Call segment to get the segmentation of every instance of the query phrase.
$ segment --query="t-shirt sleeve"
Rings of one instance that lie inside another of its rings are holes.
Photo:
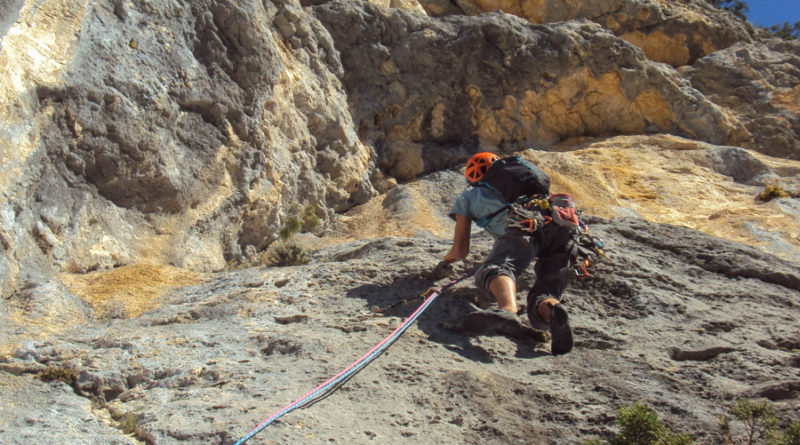
[[[469,204],[468,193],[465,191],[459,195],[453,204],[450,211],[449,217],[454,220],[456,215],[462,215],[471,218],[471,214],[469,210]]]

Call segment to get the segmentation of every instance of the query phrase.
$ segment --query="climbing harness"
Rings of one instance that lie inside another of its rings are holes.
[[[394,343],[433,302],[439,296],[451,287],[472,275],[474,271],[453,280],[438,289],[430,288],[422,294],[425,300],[411,315],[388,336],[353,363],[308,393],[273,414],[249,433],[237,441],[234,445],[240,445],[251,438],[264,428],[282,416],[296,409],[306,408],[327,397],[344,384],[357,373]]]
[[[580,219],[581,211],[576,209],[573,196],[565,194],[558,194],[545,197],[541,195],[518,201],[510,205],[507,223],[509,227],[513,227],[532,234],[541,227],[551,223],[555,223],[572,231],[573,235],[572,242],[576,250],[575,265],[576,278],[583,279],[590,277],[589,269],[596,261],[605,256],[603,241],[589,234],[589,227]]]

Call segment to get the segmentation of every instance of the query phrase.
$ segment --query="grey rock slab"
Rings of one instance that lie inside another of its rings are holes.
[[[0,372],[0,441],[7,444],[58,442],[91,445],[112,444],[119,445],[140,443],[132,437],[125,435],[116,425],[109,414],[94,406],[91,400],[76,395],[71,387],[61,382],[44,383],[31,375],[14,375]]]
[[[332,395],[307,408],[290,412],[258,434],[255,443],[391,442],[396,443],[515,443],[535,436],[545,443],[574,443],[611,433],[616,408],[640,401],[654,408],[673,429],[690,433],[698,441],[715,441],[716,417],[738,398],[758,395],[772,398],[781,417],[797,416],[796,368],[791,366],[793,339],[799,338],[797,266],[753,249],[674,226],[648,224],[640,220],[588,218],[593,232],[605,240],[609,257],[598,264],[591,279],[574,283],[566,293],[577,344],[569,355],[552,357],[547,342],[494,332],[456,332],[450,329],[475,303],[490,304],[469,279],[439,297],[402,338]],[[165,297],[160,307],[135,318],[85,325],[49,343],[30,346],[38,353],[7,359],[9,365],[28,362],[78,369],[77,391],[63,386],[58,395],[40,382],[30,388],[41,400],[66,394],[71,400],[96,399],[113,411],[138,413],[140,434],[161,443],[232,443],[270,416],[341,371],[385,337],[417,307],[417,301],[377,314],[370,309],[417,296],[434,283],[420,275],[449,247],[446,239],[387,237],[320,248],[309,265],[280,268],[257,268],[221,273],[204,283],[176,290]],[[456,270],[465,273],[491,245],[490,238],[474,238],[474,258]],[[7,431],[35,431],[46,426],[16,424]],[[522,279],[528,286],[533,278],[527,273]]]

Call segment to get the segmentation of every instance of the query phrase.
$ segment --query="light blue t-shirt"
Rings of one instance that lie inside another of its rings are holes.
[[[500,212],[487,222],[481,220],[499,210],[507,204],[501,196],[487,188],[483,187],[474,187],[470,186],[458,196],[451,208],[450,217],[455,219],[455,215],[462,215],[466,216],[483,228],[492,235],[496,237],[502,235],[506,230],[506,226],[507,212]]]

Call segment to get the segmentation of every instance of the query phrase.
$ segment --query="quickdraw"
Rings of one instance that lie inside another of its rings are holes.
[[[539,228],[546,224],[545,218],[537,211],[529,211],[512,205],[507,221],[507,226],[511,228],[516,228],[528,233],[533,233]]]
[[[548,200],[536,197],[525,201],[519,201],[510,205],[507,220],[507,227],[516,228],[528,233],[533,233],[541,227],[550,222],[551,218],[543,215],[542,213],[551,209]]]
[[[529,208],[534,206],[534,205],[544,212],[549,212],[552,210],[552,206],[547,198],[537,197],[528,201],[525,205]]]
[[[577,252],[575,266],[575,271],[577,279],[584,279],[590,277],[589,269],[594,263],[596,259],[606,256],[604,250],[604,245],[602,239],[589,235],[587,226],[583,225],[583,230],[577,234],[574,240]]]

